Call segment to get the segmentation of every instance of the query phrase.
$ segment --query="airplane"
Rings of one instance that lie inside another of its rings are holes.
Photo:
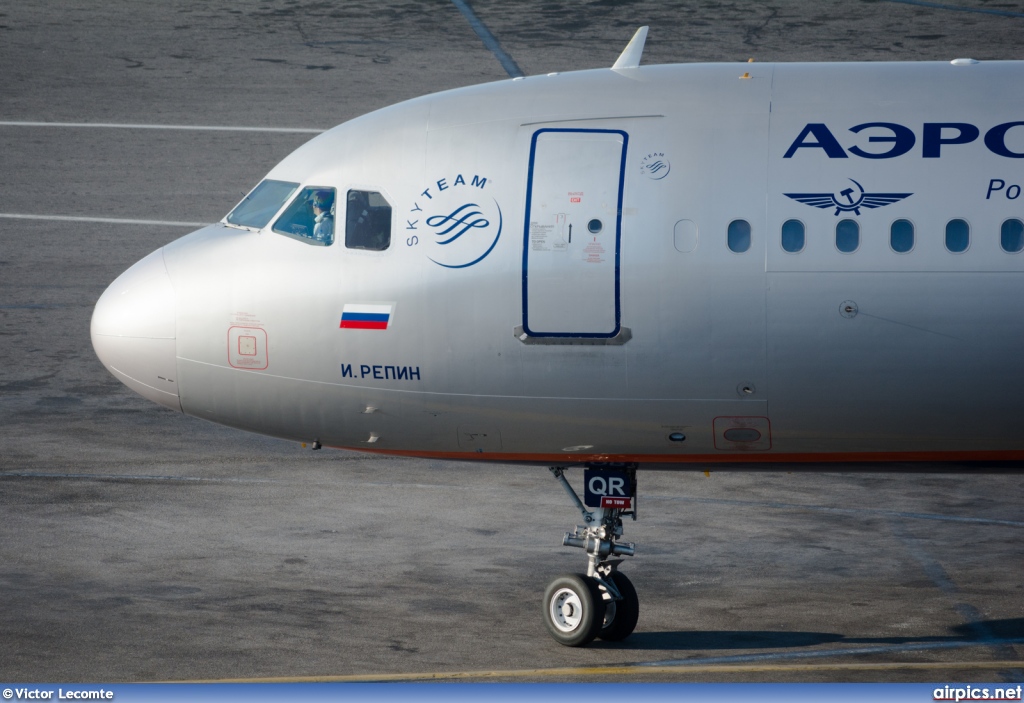
[[[163,246],[128,269],[98,298],[90,327],[96,355],[131,390],[170,409],[236,428],[309,444],[389,455],[549,467],[583,517],[562,542],[587,552],[587,572],[560,576],[544,592],[543,619],[553,639],[567,646],[625,639],[636,627],[640,599],[619,566],[636,548],[623,540],[624,518],[636,519],[638,470],[1019,471],[1024,467],[1024,277],[1024,99],[1012,88],[1024,82],[1024,63],[1009,61],[640,65],[647,27],[639,30],[612,68],[518,78],[428,95],[356,118],[312,139],[278,164],[224,219]],[[584,467],[584,498],[565,479],[568,467]]]

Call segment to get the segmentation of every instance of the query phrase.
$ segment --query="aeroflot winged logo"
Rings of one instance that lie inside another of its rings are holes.
[[[482,192],[488,184],[488,178],[475,175],[468,178],[460,173],[452,177],[439,178],[420,193],[409,212],[406,223],[407,243],[409,247],[425,245],[427,257],[435,264],[450,269],[466,268],[477,264],[489,255],[499,240],[503,226],[503,216],[497,200]]]
[[[810,206],[823,209],[835,208],[835,215],[846,212],[852,212],[859,217],[861,208],[874,209],[900,201],[914,194],[911,193],[866,193],[859,182],[849,179],[857,188],[845,188],[836,193],[784,193],[787,197]]]

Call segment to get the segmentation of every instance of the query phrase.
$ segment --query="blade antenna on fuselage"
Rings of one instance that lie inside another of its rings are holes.
[[[649,26],[642,26],[636,32],[622,53],[618,58],[611,69],[620,69],[635,68],[639,67],[640,62],[648,32]]]

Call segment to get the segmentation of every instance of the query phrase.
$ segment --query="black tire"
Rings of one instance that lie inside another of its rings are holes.
[[[628,637],[635,629],[639,614],[639,600],[635,589],[630,580],[623,574],[617,571],[612,571],[610,578],[622,596],[622,600],[608,602],[602,627],[597,636],[604,641],[621,641]]]
[[[546,627],[553,638],[562,645],[573,647],[585,646],[596,637],[604,622],[605,604],[596,581],[582,574],[568,574],[556,578],[546,589],[543,601],[543,616]]]

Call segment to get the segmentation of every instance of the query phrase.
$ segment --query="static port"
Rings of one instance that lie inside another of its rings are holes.
[[[669,440],[675,442],[683,442],[686,438],[684,434],[680,432],[674,432],[669,435]]]

